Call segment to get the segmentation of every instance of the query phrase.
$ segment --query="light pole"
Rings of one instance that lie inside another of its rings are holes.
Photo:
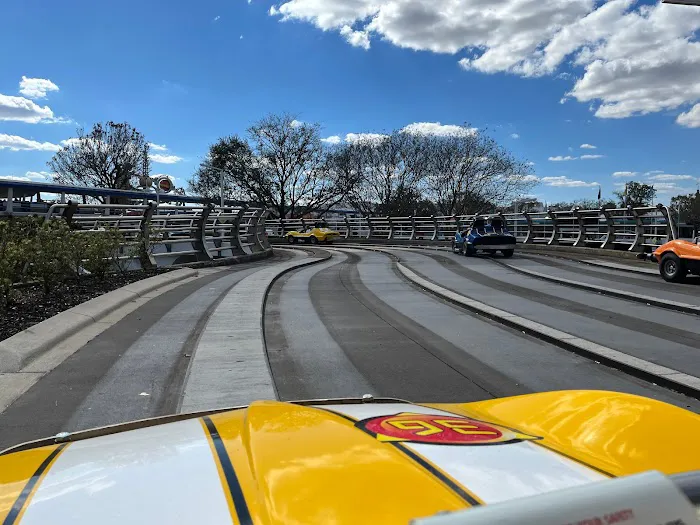
[[[210,167],[211,170],[219,173],[220,177],[220,204],[221,208],[225,207],[224,184],[224,176],[227,172],[222,169],[218,168]]]

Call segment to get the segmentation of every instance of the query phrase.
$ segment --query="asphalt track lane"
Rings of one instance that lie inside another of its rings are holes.
[[[700,341],[700,323],[695,315],[681,313],[609,296],[595,292],[570,288],[518,273],[512,270],[497,266],[488,258],[465,258],[453,255],[419,252],[431,258],[461,276],[478,283],[522,299],[531,300],[547,306],[552,306],[561,311],[578,314],[603,323],[681,344],[696,347]]]
[[[191,336],[199,328],[198,319],[205,316],[207,310],[227,291],[224,286],[266,266],[270,261],[238,265],[206,276],[161,295],[133,312],[92,340],[39,381],[0,414],[0,449],[22,442],[52,435],[62,431],[71,431],[175,412],[173,390],[178,394],[182,384],[172,384],[170,380],[182,380],[183,375],[178,373],[180,366],[185,367],[194,342]],[[150,366],[136,358],[153,348],[155,355],[165,358],[162,366],[155,360],[146,358]],[[290,259],[290,254],[275,255],[273,261],[280,262]],[[141,392],[150,392],[150,396],[139,396]],[[180,308],[184,304],[192,309]]]
[[[320,273],[309,281],[310,288],[327,289],[321,301],[331,301],[348,309],[350,300],[334,282],[355,271],[365,292],[362,302],[371,306],[370,310],[382,311],[380,318],[392,317],[387,312],[407,320],[407,324],[426,341],[443,340],[452,351],[452,355],[443,356],[440,360],[486,392],[455,389],[443,375],[441,386],[425,385],[427,373],[410,366],[410,375],[384,372],[377,382],[367,370],[381,367],[376,354],[363,365],[361,358],[354,366],[384,395],[420,401],[426,396],[441,395],[441,402],[450,400],[466,402],[485,398],[489,395],[500,396],[539,391],[562,390],[573,388],[622,391],[654,398],[699,411],[700,402],[632,377],[457,308],[413,287],[395,273],[390,258],[384,255],[365,251],[342,250],[351,254],[356,253],[360,258],[332,268],[327,276]],[[374,336],[372,324],[363,319],[356,328],[344,331],[333,327],[349,322],[345,315],[330,314],[332,309],[323,308],[325,328],[336,339],[336,343],[351,355],[353,345],[359,346],[359,353],[367,350],[366,339]],[[285,369],[283,365],[275,370],[275,375],[309,374],[304,368]],[[383,346],[382,352],[400,352],[404,348],[398,340],[394,348]],[[426,343],[423,351],[436,355],[437,345]],[[322,393],[324,397],[334,397],[333,387]],[[299,392],[291,390],[284,395],[294,399]],[[287,346],[285,352],[294,352],[296,348]],[[347,290],[357,296],[357,288]],[[377,348],[382,338],[376,335]],[[493,377],[499,379],[488,384]],[[266,331],[270,324],[266,320]]]
[[[437,261],[442,257],[420,253],[403,251],[396,252],[407,265],[425,277],[440,285],[492,306],[643,359],[694,375],[700,375],[700,339],[697,335],[698,324],[696,316],[673,312],[675,322],[668,326],[680,333],[680,327],[687,327],[687,333],[683,334],[685,344],[671,341],[659,333],[649,333],[647,320],[626,319],[635,325],[629,329],[589,317],[585,310],[575,313],[564,307],[550,306],[552,301],[538,302],[538,289],[544,283],[538,279],[521,276],[494,264],[485,258],[465,259],[455,255],[450,259],[458,264],[447,266]],[[610,312],[610,320],[617,318],[630,307],[630,302],[614,298],[606,298],[618,302],[618,308]],[[561,294],[567,298],[577,296],[575,292],[597,296],[593,293],[573,290],[559,286]],[[516,288],[517,284],[528,280],[530,291]],[[670,313],[662,309],[646,307],[662,316]],[[513,301],[513,296],[519,294],[519,298]],[[466,268],[466,271],[459,271],[460,267]]]
[[[508,378],[486,367],[435,333],[419,329],[413,320],[384,305],[361,281],[357,267],[361,255],[350,253],[350,261],[335,268],[333,272],[320,272],[309,283],[310,293],[319,317],[328,330],[343,348],[349,358],[381,395],[406,399],[419,399],[431,402],[446,402],[458,399],[479,400],[524,393],[524,389],[510,384]]]
[[[291,400],[342,397],[360,397],[365,394],[377,394],[370,384],[366,381],[326,329],[316,314],[309,293],[309,280],[318,273],[328,271],[344,261],[345,255],[335,256],[330,262],[303,269],[283,278],[272,287],[276,289],[273,297],[268,296],[266,308],[266,344],[268,358],[280,399]],[[272,317],[279,323],[279,328],[269,322]],[[271,310],[276,310],[277,316],[271,315]]]
[[[563,278],[604,287],[651,296],[662,299],[700,305],[700,278],[689,277],[688,282],[684,283],[668,283],[659,276],[638,274],[610,269],[605,269],[570,261],[549,257],[528,254],[501,261],[516,268],[540,272],[552,277]]]

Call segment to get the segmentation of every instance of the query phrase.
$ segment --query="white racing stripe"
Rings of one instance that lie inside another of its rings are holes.
[[[232,520],[210,445],[199,420],[193,419],[166,425],[158,426],[72,443],[62,452],[39,486],[21,520],[21,525],[56,523],[116,525],[143,523],[189,524],[202,522],[203,515],[207,524],[230,524]]]
[[[463,487],[487,504],[544,493],[607,479],[604,475],[588,467],[528,441],[477,446],[416,443],[404,442],[402,446],[418,454],[455,480]],[[442,415],[456,415],[451,413],[417,405],[368,403],[355,405],[326,405],[318,407],[359,420],[408,412],[412,413]]]

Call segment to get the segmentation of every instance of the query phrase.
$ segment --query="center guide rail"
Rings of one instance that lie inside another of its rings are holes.
[[[655,470],[645,473],[602,481],[579,487],[555,491],[533,497],[515,499],[506,502],[414,520],[413,525],[576,525],[688,525],[700,523],[698,509],[700,502],[700,470],[668,477]]]

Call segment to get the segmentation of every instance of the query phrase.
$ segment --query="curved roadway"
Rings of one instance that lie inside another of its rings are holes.
[[[188,368],[209,318],[228,292],[261,269],[331,253],[330,260],[289,272],[272,284],[265,303],[260,336],[264,335],[267,362],[278,397],[284,400],[357,396],[369,394],[428,402],[462,402],[557,389],[607,389],[645,395],[699,412],[700,402],[572,353],[448,303],[412,285],[396,272],[394,260],[389,254],[339,246],[334,248],[297,251],[280,250],[273,260],[202,272],[201,277],[156,297],[122,319],[83,346],[6,407],[0,407],[0,448],[53,434],[178,412],[188,375]],[[556,284],[522,274],[502,264],[564,278],[685,302],[695,301],[699,290],[695,285],[670,286],[654,276],[638,275],[545,257],[516,255],[513,259],[466,258],[442,251],[387,249],[413,271],[439,285],[492,306],[655,363],[700,377],[700,325],[698,317]]]

